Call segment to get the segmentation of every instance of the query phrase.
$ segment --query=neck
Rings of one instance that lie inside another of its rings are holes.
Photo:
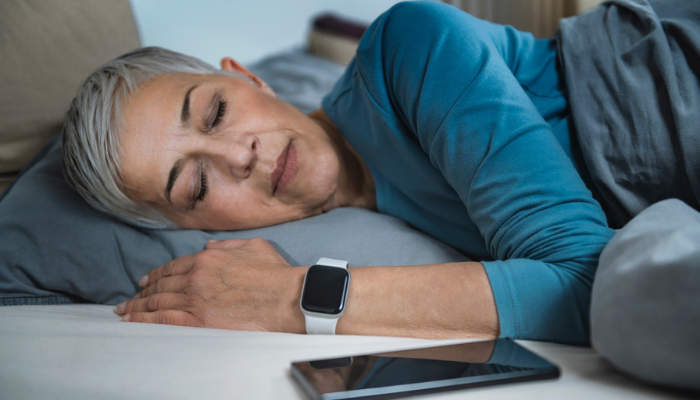
[[[324,212],[339,207],[359,207],[377,211],[375,185],[369,167],[352,145],[321,108],[308,114],[327,134],[338,156],[340,163],[340,170],[337,189],[329,203],[324,208]]]

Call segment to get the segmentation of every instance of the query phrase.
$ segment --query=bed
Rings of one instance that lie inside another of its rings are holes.
[[[170,399],[304,399],[303,395],[289,375],[289,362],[311,358],[338,357],[366,352],[384,351],[457,342],[399,338],[352,336],[309,337],[305,335],[233,331],[167,326],[121,323],[109,305],[63,305],[59,306],[24,306],[0,308],[0,383],[3,399],[91,399],[134,398]],[[555,381],[536,382],[461,391],[420,398],[461,399],[562,399],[681,399],[690,397],[647,386],[621,374],[591,349],[539,342],[519,342],[525,346],[559,365],[562,370],[562,377]]]
[[[79,82],[96,66],[149,40],[137,34],[149,20],[143,13],[135,22],[131,13],[146,3],[128,1],[67,3],[13,0],[0,4],[0,29],[8,40],[1,42],[0,87],[10,89],[3,93],[0,111],[0,178],[13,182],[0,197],[0,300],[0,398],[17,399],[54,398],[220,398],[297,399],[303,396],[288,374],[291,360],[400,349],[454,342],[366,336],[313,336],[121,323],[112,307],[135,294],[139,277],[170,259],[202,250],[208,238],[227,239],[259,236],[268,239],[291,265],[309,265],[317,259],[319,251],[352,261],[353,266],[420,264],[467,260],[463,254],[394,218],[360,209],[340,209],[317,217],[273,227],[239,232],[167,231],[140,230],[121,224],[92,210],[65,184],[59,166],[60,141],[56,136],[61,117]],[[560,365],[563,377],[556,381],[522,384],[444,394],[434,398],[513,398],[689,398],[693,395],[652,386],[624,374],[592,348],[524,341],[520,343]],[[279,96],[305,111],[313,110],[344,69],[343,65],[308,51],[301,43],[276,49],[247,66],[275,89]],[[683,216],[684,206],[674,203],[643,221],[647,228],[670,213]],[[616,238],[620,248],[636,242],[643,227]],[[680,365],[687,376],[700,376],[691,354],[691,363]],[[351,40],[325,31],[326,39],[343,47]],[[604,311],[621,299],[601,296],[597,306]],[[597,337],[614,336],[606,322]],[[607,258],[613,269],[620,253],[615,251]],[[619,358],[612,357],[614,364],[633,374]],[[636,376],[648,380],[657,364],[649,364],[651,371]],[[617,319],[618,313],[600,313],[601,318]],[[49,64],[36,63],[43,57],[53,61]]]

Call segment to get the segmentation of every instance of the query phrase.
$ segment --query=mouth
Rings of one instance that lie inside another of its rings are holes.
[[[284,190],[292,180],[295,174],[297,168],[296,149],[291,140],[288,145],[281,153],[276,160],[275,167],[271,175],[272,197]]]

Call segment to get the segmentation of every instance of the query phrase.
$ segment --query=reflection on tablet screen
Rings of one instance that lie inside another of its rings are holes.
[[[510,340],[501,339],[493,341],[484,341],[422,349],[292,363],[292,374],[311,398],[334,399],[403,396],[463,388],[533,380],[556,378],[559,374],[559,368]]]

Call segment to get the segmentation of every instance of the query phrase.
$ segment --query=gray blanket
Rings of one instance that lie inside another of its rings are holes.
[[[562,20],[559,35],[560,52],[566,78],[577,138],[590,174],[591,188],[608,216],[611,227],[617,229],[654,202],[669,198],[678,198],[694,208],[699,210],[700,188],[700,45],[700,0],[612,0],[579,16]]]
[[[665,200],[650,207],[638,215],[616,234],[601,255],[599,268],[593,285],[591,311],[591,338],[594,348],[621,370],[635,377],[652,383],[700,391],[700,299],[700,214],[678,200]]]

